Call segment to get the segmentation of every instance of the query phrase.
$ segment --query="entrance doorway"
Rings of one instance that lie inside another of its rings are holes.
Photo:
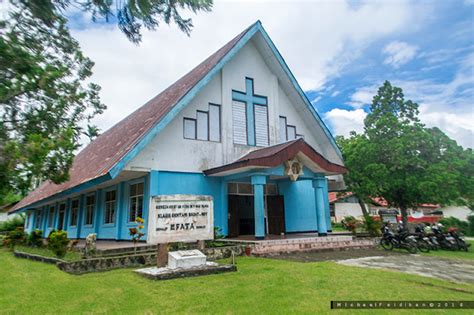
[[[229,183],[228,208],[228,237],[236,237],[240,235],[255,235],[254,199],[252,185],[245,183]],[[283,196],[277,194],[278,192],[276,185],[266,185],[265,190],[265,211],[266,215],[265,224],[265,228],[266,234],[280,235],[285,232],[284,199]]]

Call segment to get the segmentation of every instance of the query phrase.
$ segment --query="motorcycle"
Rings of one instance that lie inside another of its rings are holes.
[[[386,250],[393,250],[393,248],[398,248],[407,250],[409,253],[414,254],[418,252],[418,248],[414,236],[410,235],[406,232],[398,233],[396,236],[387,224],[382,227],[382,237],[380,241],[380,245]]]
[[[418,224],[415,228],[415,232],[413,235],[415,238],[417,246],[420,252],[428,253],[431,249],[436,249],[435,245],[431,243],[430,238],[425,235],[423,226],[419,225]]]
[[[471,244],[465,242],[464,235],[458,232],[457,228],[449,228],[448,230],[448,234],[452,237],[453,237],[456,242],[457,246],[460,249],[458,250],[463,250],[467,252],[470,249],[468,249]]]
[[[432,227],[432,230],[437,239],[438,243],[440,244],[440,248],[448,250],[455,251],[459,249],[458,243],[454,237],[447,233],[443,233],[441,224],[439,224]]]

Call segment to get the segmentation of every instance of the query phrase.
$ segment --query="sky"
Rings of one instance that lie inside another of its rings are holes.
[[[351,130],[360,132],[372,98],[385,80],[403,89],[407,98],[419,103],[420,120],[429,127],[437,126],[463,146],[473,148],[474,141],[474,0],[454,1],[433,0],[417,1],[336,1],[297,0],[277,1],[216,1],[211,13],[197,13],[183,12],[184,16],[193,18],[194,28],[189,38],[175,27],[163,24],[155,31],[144,31],[142,44],[134,45],[120,32],[114,23],[92,22],[89,16],[71,11],[69,24],[73,35],[79,42],[85,54],[95,61],[94,74],[90,80],[102,86],[101,97],[109,109],[93,121],[103,132],[167,87],[255,21],[260,20],[310,100],[334,135],[348,135]]]

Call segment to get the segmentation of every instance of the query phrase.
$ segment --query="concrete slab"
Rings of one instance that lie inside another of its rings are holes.
[[[237,267],[234,265],[223,265],[212,262],[206,262],[206,265],[189,268],[174,268],[164,267],[160,268],[156,267],[144,268],[136,270],[134,271],[147,278],[154,280],[167,280],[179,278],[199,276],[222,273],[227,272],[232,272],[237,271]]]
[[[398,271],[410,274],[414,274],[428,277],[441,279],[456,282],[474,283],[474,261],[466,260],[449,259],[434,257],[430,257],[418,255],[395,255],[391,256],[378,256],[341,260],[336,262],[343,265],[380,269],[385,269]]]

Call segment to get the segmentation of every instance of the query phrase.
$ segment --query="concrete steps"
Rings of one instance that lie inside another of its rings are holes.
[[[255,242],[252,250],[252,254],[257,255],[262,255],[284,253],[292,252],[325,250],[355,248],[370,248],[374,247],[374,239],[356,239],[352,236],[328,236],[326,237],[313,237],[294,239],[268,240]]]

